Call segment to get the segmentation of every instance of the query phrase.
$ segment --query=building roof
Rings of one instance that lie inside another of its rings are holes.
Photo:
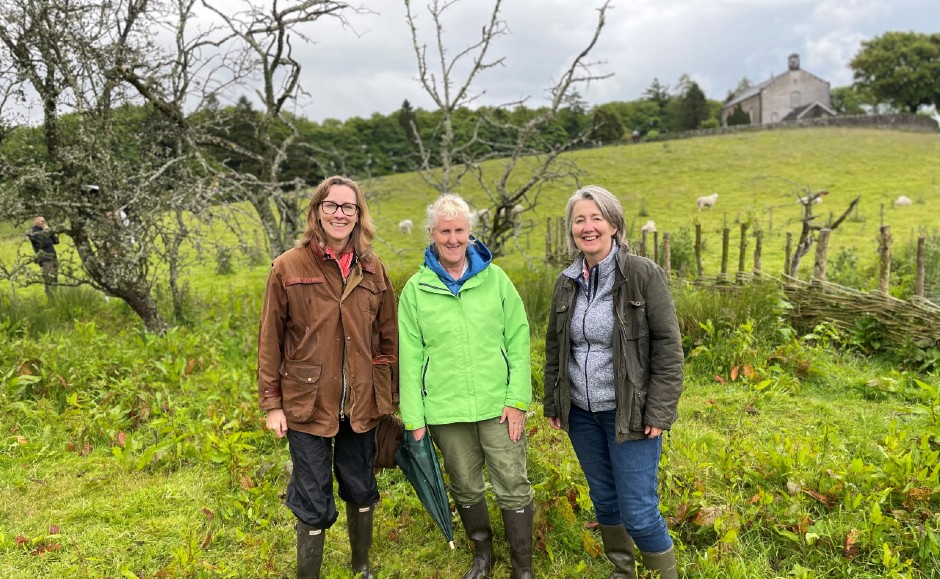
[[[767,80],[752,86],[736,95],[722,106],[722,109],[730,108],[761,93],[766,88],[779,80],[782,75],[776,75]],[[823,83],[829,84],[827,81],[803,69],[797,69]],[[787,73],[792,72],[788,70]]]
[[[814,101],[813,103],[795,108],[780,121],[792,121],[799,120],[808,116],[811,111],[815,109],[820,109],[830,116],[836,116],[836,112],[818,101]]]

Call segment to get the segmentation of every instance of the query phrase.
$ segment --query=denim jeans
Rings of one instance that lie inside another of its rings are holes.
[[[569,436],[588,483],[598,522],[605,525],[623,524],[640,550],[649,553],[656,553],[668,550],[673,545],[666,523],[659,510],[658,481],[658,470],[662,447],[662,438],[645,438],[617,443],[615,435],[615,410],[592,413],[572,404],[569,419]]]

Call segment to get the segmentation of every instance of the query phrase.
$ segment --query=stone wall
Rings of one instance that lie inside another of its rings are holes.
[[[659,135],[655,140],[663,140],[687,138],[703,136],[728,134],[751,131],[774,130],[813,127],[830,127],[871,128],[931,133],[937,133],[940,128],[937,121],[931,117],[906,113],[897,114],[863,115],[843,115],[832,117],[824,117],[777,123],[758,126],[750,125],[740,125],[728,127],[721,127],[676,133],[670,133]]]

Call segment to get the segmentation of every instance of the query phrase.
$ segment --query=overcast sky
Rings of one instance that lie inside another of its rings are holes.
[[[833,87],[850,85],[853,77],[848,65],[863,41],[890,31],[940,32],[940,0],[616,0],[594,54],[595,72],[614,75],[581,91],[589,105],[638,99],[655,78],[673,88],[682,74],[688,74],[711,99],[723,100],[744,76],[755,84],[786,71],[788,54],[799,53],[802,68],[830,82]],[[401,0],[370,0],[366,4],[373,14],[349,14],[350,27],[345,29],[332,20],[321,21],[306,30],[315,43],[294,46],[305,66],[303,85],[310,94],[297,112],[314,121],[393,113],[406,98],[416,107],[433,108],[417,82],[415,58]],[[586,45],[596,23],[598,0],[504,0],[502,17],[512,34],[499,37],[490,55],[505,58],[504,66],[479,76],[476,92],[486,92],[477,102],[491,106],[529,97],[531,106],[545,104],[545,89],[556,79],[572,57]],[[450,10],[444,33],[453,54],[466,45],[466,40],[478,38],[492,6],[492,0],[465,0]],[[429,20],[424,8],[428,0],[415,0],[415,10],[425,24]]]

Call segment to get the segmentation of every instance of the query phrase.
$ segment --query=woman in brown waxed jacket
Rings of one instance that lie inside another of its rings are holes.
[[[393,392],[397,395],[398,330],[395,298],[387,273],[372,248],[375,230],[363,193],[353,180],[333,175],[319,184],[308,206],[306,230],[296,246],[275,259],[267,283],[259,326],[258,389],[260,408],[267,412],[266,425],[280,437],[287,436],[294,470],[287,491],[286,504],[297,517],[297,577],[320,578],[325,532],[337,519],[332,473],[336,473],[340,498],[345,502],[353,571],[364,578],[374,577],[369,559],[374,505],[379,499],[373,467],[375,440],[373,430],[381,418],[393,412]]]

